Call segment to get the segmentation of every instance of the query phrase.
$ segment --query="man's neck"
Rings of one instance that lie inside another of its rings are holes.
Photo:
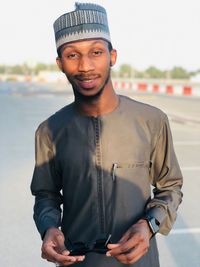
[[[118,106],[119,102],[119,98],[117,94],[115,92],[113,88],[112,83],[109,83],[104,89],[103,91],[98,97],[85,100],[82,98],[77,97],[79,96],[75,96],[75,105],[79,113],[83,115],[89,116],[96,117],[110,113]]]

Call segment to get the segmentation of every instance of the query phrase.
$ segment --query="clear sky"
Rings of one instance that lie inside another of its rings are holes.
[[[181,66],[189,70],[195,70],[200,69],[200,0],[100,0],[80,1],[81,2],[95,2],[103,5],[107,10],[110,29],[113,46],[118,50],[118,64],[127,63],[138,69],[144,69],[152,65],[164,69],[168,69],[174,66]],[[52,24],[57,17],[65,13],[74,9],[74,1],[70,0],[6,0],[1,3],[0,16],[0,64],[20,64],[26,61],[50,63],[55,62],[56,53],[54,35]]]

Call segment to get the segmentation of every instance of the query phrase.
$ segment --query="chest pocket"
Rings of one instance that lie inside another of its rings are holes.
[[[115,179],[125,179],[131,181],[137,180],[140,179],[147,179],[148,181],[149,173],[151,165],[150,162],[146,161],[140,161],[142,162],[126,163],[121,162],[117,163],[113,163],[111,172],[112,180],[115,181]]]
[[[119,198],[121,204],[118,203],[117,205],[121,205],[121,210],[124,210],[125,217],[131,215],[134,209],[135,214],[139,214],[146,204],[147,200],[151,197],[150,173],[150,169],[151,165],[149,161],[139,161],[137,162],[128,163],[126,162],[121,162],[113,163],[112,168],[111,175],[115,189],[116,193],[116,202]]]

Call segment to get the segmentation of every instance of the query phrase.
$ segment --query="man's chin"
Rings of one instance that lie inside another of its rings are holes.
[[[75,97],[77,97],[77,98],[85,101],[89,101],[87,102],[97,100],[101,95],[104,89],[104,87],[99,90],[95,92],[93,90],[89,90],[82,92],[73,87]]]
[[[76,98],[85,101],[93,101],[98,100],[99,96],[100,97],[104,90],[106,86],[109,81],[110,77],[110,69],[109,69],[107,77],[103,85],[98,89],[92,88],[82,89],[76,84],[69,80],[73,88],[74,94]]]

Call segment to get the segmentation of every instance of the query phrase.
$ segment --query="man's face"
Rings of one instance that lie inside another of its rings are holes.
[[[107,42],[99,39],[93,40],[87,40],[76,42],[70,43],[63,46],[61,53],[61,58],[57,58],[57,63],[60,69],[65,73],[73,88],[75,92],[83,96],[94,96],[99,94],[106,86],[110,78],[110,66],[114,65],[116,60],[116,50],[109,51]]]

